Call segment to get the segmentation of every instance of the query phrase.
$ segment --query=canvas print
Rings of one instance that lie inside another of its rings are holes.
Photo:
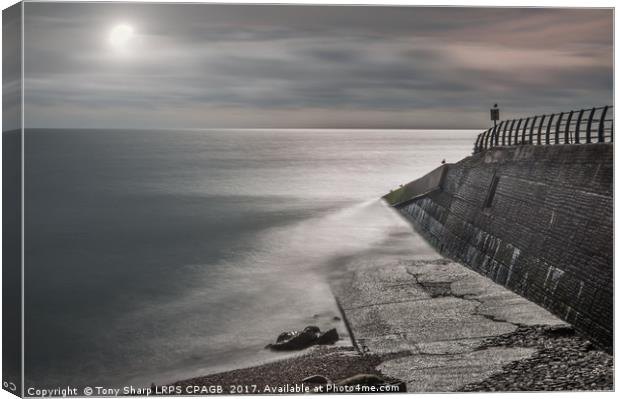
[[[2,379],[6,397],[297,394],[374,394],[512,391],[613,391],[613,153],[614,131],[613,8],[429,6],[22,1],[3,10],[2,166],[3,236]]]

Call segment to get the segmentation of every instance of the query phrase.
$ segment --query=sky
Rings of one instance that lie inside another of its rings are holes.
[[[499,102],[502,119],[612,104],[613,79],[613,17],[611,9],[487,8],[456,8],[183,4],[93,3],[25,3],[25,127],[106,128],[355,128],[482,129],[490,125],[488,108]]]

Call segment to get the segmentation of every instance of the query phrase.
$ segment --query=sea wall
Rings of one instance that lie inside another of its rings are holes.
[[[437,188],[408,201],[393,192],[385,198],[411,221],[414,225],[439,251],[540,305],[574,326],[606,349],[611,351],[613,340],[613,143],[596,144],[504,147],[487,150],[445,167],[441,181]],[[398,204],[390,200],[390,196],[399,198]]]

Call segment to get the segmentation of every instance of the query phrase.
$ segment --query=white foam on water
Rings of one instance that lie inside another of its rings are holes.
[[[434,251],[413,232],[411,226],[382,201],[373,200],[355,204],[319,217],[286,226],[267,229],[259,236],[254,251],[239,254],[237,259],[215,266],[205,267],[204,284],[208,289],[191,291],[180,300],[128,316],[133,320],[153,318],[155,313],[176,324],[176,328],[168,328],[165,335],[150,344],[153,351],[161,351],[162,355],[156,362],[162,368],[151,374],[137,375],[127,383],[147,385],[152,381],[163,383],[234,368],[244,367],[279,358],[287,355],[264,350],[264,346],[275,339],[281,331],[301,329],[310,324],[317,325],[322,329],[336,327],[341,334],[347,334],[343,322],[333,320],[339,313],[329,285],[329,277],[334,268],[343,267],[346,260],[373,256],[373,251],[386,251],[385,243],[392,240],[390,250],[398,256],[426,253],[435,257]],[[205,321],[217,320],[216,326]],[[214,287],[209,281],[218,281]]]

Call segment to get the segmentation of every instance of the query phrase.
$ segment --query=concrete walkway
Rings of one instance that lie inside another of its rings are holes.
[[[354,343],[361,352],[380,355],[386,360],[378,367],[383,374],[406,381],[409,392],[453,392],[470,383],[481,381],[498,372],[508,363],[529,357],[536,351],[531,348],[511,347],[477,349],[484,339],[515,331],[518,326],[548,325],[564,327],[565,323],[537,305],[457,263],[441,257],[429,247],[419,259],[397,260],[371,266],[367,264],[359,268],[352,265],[333,283],[332,288],[345,317]]]

